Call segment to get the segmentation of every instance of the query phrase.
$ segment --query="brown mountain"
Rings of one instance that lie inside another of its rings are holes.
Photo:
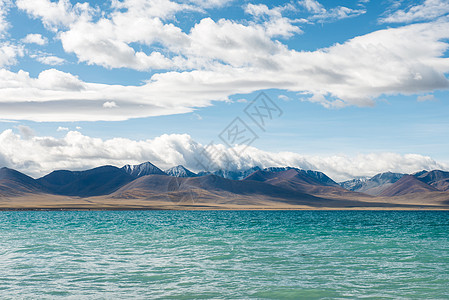
[[[354,179],[350,180],[340,183],[342,187],[349,190],[366,194],[374,196],[378,196],[386,189],[391,186],[406,174],[387,172],[383,172],[385,173],[380,173],[368,179],[367,178],[363,179]]]
[[[355,192],[349,191],[341,187],[333,181],[321,180],[313,174],[306,171],[292,168],[291,169],[280,171],[271,171],[263,170],[257,171],[245,178],[245,182],[249,180],[263,182],[275,186],[298,192],[310,194],[317,196],[338,196],[349,195],[353,196],[361,194]]]
[[[441,191],[449,191],[449,172],[447,172],[439,170],[434,170],[432,171],[424,171],[414,174],[415,177],[421,181],[430,185]]]
[[[361,205],[361,202],[353,200],[337,200],[320,197],[286,187],[276,185],[256,180],[246,179],[241,181],[228,179],[214,175],[208,175],[200,177],[182,178],[154,175],[149,175],[137,179],[116,191],[112,196],[116,198],[123,198],[130,199],[145,198],[149,200],[174,201],[178,202],[191,200],[197,203],[203,202],[233,204],[253,204],[268,201],[292,205],[299,205],[315,207],[337,206],[335,207],[354,206]]]
[[[439,191],[434,187],[421,181],[415,177],[411,175],[405,175],[399,180],[395,183],[383,191],[379,196],[388,197],[398,196],[417,193],[434,192]]]

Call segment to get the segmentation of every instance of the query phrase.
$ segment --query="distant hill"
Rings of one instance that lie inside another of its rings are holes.
[[[167,175],[163,171],[154,165],[150,162],[146,162],[141,164],[135,165],[126,165],[122,167],[123,170],[130,175],[134,177],[140,177],[148,175]]]
[[[75,171],[61,170],[55,171],[37,180],[41,185],[54,194],[72,196],[77,196],[86,197],[91,196],[106,195],[111,193],[118,189],[122,186],[134,180],[135,178],[127,173],[122,169],[112,166],[104,166],[84,171]]]
[[[194,177],[198,176],[197,174],[193,172],[181,165],[179,165],[166,170],[165,169],[165,173],[170,176],[177,177]]]
[[[20,195],[26,193],[43,193],[48,191],[34,179],[26,175],[15,170],[4,167],[0,169],[0,195],[5,196],[15,196]]]
[[[406,174],[387,172],[381,173],[376,175],[371,178],[367,179],[356,179],[347,181],[340,183],[341,186],[349,190],[375,196],[379,195],[386,189],[402,178]]]
[[[269,168],[257,171],[245,178],[244,181],[258,181],[267,183],[272,185],[299,192],[322,196],[323,195],[343,195],[356,194],[342,188],[335,182],[323,173],[315,171],[309,171],[293,168]]]
[[[417,179],[434,187],[439,190],[444,191],[448,191],[449,189],[449,172],[447,172],[439,170],[435,170],[431,171],[423,171],[413,174]]]
[[[399,180],[384,190],[382,192],[379,196],[384,196],[389,197],[398,196],[416,193],[433,192],[438,191],[437,189],[419,180],[415,177],[411,175],[405,175]]]
[[[334,205],[357,205],[359,202],[351,200],[345,201],[332,200],[315,196],[298,191],[253,180],[246,180],[241,181],[228,179],[218,176],[209,174],[201,177],[179,178],[171,178],[166,176],[152,175],[141,177],[126,185],[115,192],[113,196],[119,198],[140,198],[144,197],[155,198],[162,200],[172,199],[179,195],[185,199],[191,199],[187,194],[192,194],[197,202],[211,201],[213,202],[220,201],[223,203],[237,203],[244,204],[250,201],[268,200],[281,203],[293,205],[305,205],[313,207],[320,207],[335,203]]]

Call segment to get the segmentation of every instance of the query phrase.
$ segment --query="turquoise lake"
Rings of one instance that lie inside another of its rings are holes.
[[[147,299],[151,298],[178,299],[349,299],[358,298],[393,299],[449,299],[449,212],[363,211],[51,211],[34,211],[12,212],[2,211],[0,215],[0,299]]]

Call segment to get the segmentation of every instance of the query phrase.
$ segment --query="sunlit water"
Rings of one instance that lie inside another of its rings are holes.
[[[161,298],[193,299],[204,298],[227,299],[253,299],[378,298],[404,298],[443,299],[449,297],[449,212],[337,212],[313,211],[301,212],[289,211],[269,212],[227,211],[198,212],[186,211],[122,211],[88,212],[0,212],[0,299],[70,298],[74,299]]]

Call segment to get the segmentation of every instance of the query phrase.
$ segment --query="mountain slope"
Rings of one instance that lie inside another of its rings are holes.
[[[437,189],[419,180],[415,177],[411,175],[405,175],[399,180],[384,190],[382,192],[379,196],[384,196],[388,197],[399,196],[416,193],[433,192],[438,191]]]
[[[134,177],[128,174],[122,169],[112,166],[104,166],[84,171],[73,171],[61,170],[55,171],[43,177],[38,179],[38,182],[53,193],[61,195],[86,197],[91,196],[106,195],[113,192],[119,188],[135,179]]]
[[[265,183],[298,192],[320,196],[339,195],[354,195],[355,193],[346,190],[342,188],[330,178],[320,172],[312,171],[307,171],[294,168],[269,168],[255,172],[244,179],[245,180],[265,182]]]
[[[26,175],[15,170],[4,167],[0,169],[0,195],[7,196],[13,196],[20,195],[26,193],[42,193],[46,191],[45,188],[34,179]]]
[[[149,175],[137,179],[116,191],[113,196],[119,198],[144,198],[151,199],[155,198],[160,199],[171,199],[179,196],[185,198],[186,193],[194,194],[193,198],[195,202],[203,202],[205,198],[214,202],[219,201],[226,203],[233,201],[238,204],[244,204],[248,197],[261,200],[262,199],[284,203],[299,205],[306,205],[315,207],[322,206],[329,203],[339,203],[338,200],[331,200],[318,197],[297,191],[276,186],[261,182],[249,180],[240,181],[227,179],[214,175],[209,175],[198,177],[180,178],[156,175]]]
[[[166,175],[163,171],[154,165],[150,162],[146,162],[141,164],[135,165],[126,165],[122,167],[123,170],[130,175],[137,178],[140,177],[148,175],[156,174],[157,175]]]
[[[439,170],[434,170],[432,171],[425,171],[419,172],[414,174],[415,177],[421,181],[430,185],[442,191],[448,191],[449,189],[449,172],[447,172]]]
[[[165,173],[170,176],[177,177],[196,177],[197,175],[183,166],[182,165],[178,165],[167,170],[165,170]]]
[[[341,186],[348,189],[352,191],[359,192],[375,196],[380,195],[383,191],[391,186],[396,182],[402,178],[405,175],[400,173],[384,172],[386,173],[381,173],[376,175],[371,178],[366,180],[367,179],[352,180],[340,183]]]
[[[368,178],[363,177],[361,178],[357,178],[349,180],[342,182],[339,183],[341,187],[351,191],[356,191],[361,189],[366,181],[370,179]]]

